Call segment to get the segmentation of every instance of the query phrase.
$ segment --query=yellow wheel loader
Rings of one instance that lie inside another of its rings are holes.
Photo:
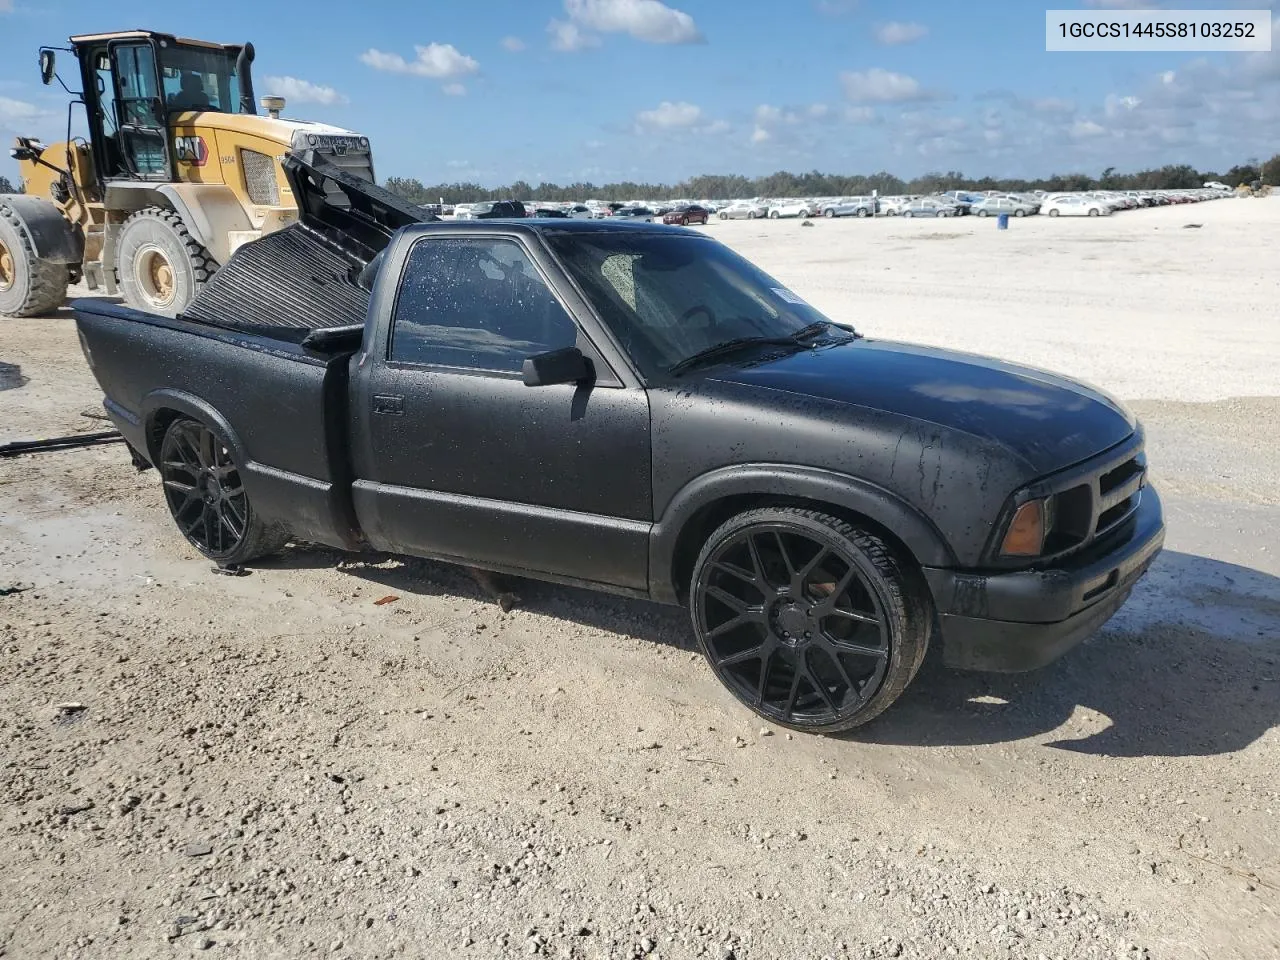
[[[239,246],[296,221],[298,209],[280,162],[291,151],[311,150],[347,173],[372,181],[374,175],[368,139],[353,132],[317,123],[282,119],[283,97],[263,96],[264,117],[257,113],[251,74],[253,44],[225,45],[136,30],[70,37],[70,47],[40,50],[41,76],[46,85],[56,80],[70,93],[66,142],[48,145],[19,136],[10,154],[18,161],[25,193],[0,196],[0,315],[31,316],[51,311],[63,303],[68,285],[83,280],[90,289],[121,295],[132,307],[173,317],[182,312],[202,286]],[[77,63],[79,92],[56,73],[56,50],[71,54]],[[83,109],[88,138],[70,136],[77,107]]]

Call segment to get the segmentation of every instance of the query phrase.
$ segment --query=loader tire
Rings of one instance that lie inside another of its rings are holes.
[[[184,311],[217,269],[217,264],[206,248],[192,237],[181,217],[173,211],[158,207],[149,207],[136,212],[127,219],[120,231],[117,250],[117,274],[123,295],[129,306],[139,310],[172,318]]]
[[[65,263],[47,261],[37,256],[19,215],[0,198],[0,315],[15,317],[31,317],[50,313],[62,305],[65,299],[69,278],[68,269]]]

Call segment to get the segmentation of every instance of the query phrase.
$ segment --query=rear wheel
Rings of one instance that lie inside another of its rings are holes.
[[[193,238],[178,213],[158,207],[150,207],[133,214],[122,227],[118,243],[117,270],[124,298],[135,309],[172,317],[184,310],[216,270],[217,265],[206,249]]]
[[[866,218],[869,216],[869,212],[867,208],[863,207],[859,207],[857,210],[856,215],[859,218]]]
[[[265,524],[255,511],[243,486],[240,466],[235,462],[228,446],[211,428],[195,420],[180,418],[170,424],[162,441],[158,466],[170,512],[181,533],[203,554],[221,565],[236,565],[278,551],[288,540],[287,530]]]
[[[742,703],[772,722],[806,732],[837,733],[868,722],[895,701],[918,671],[927,646],[932,613],[924,590],[878,537],[853,525],[817,511],[788,508],[764,508],[744,513],[722,525],[708,540],[697,560],[690,597],[691,617],[701,648],[719,679]]]
[[[823,211],[823,216],[828,219],[833,219],[836,215],[834,208],[828,208]]]
[[[1052,209],[1048,212],[1050,217],[1058,217],[1060,214],[1057,209]]]
[[[19,317],[39,316],[57,309],[64,301],[68,284],[68,269],[66,264],[47,261],[37,256],[18,215],[12,208],[0,201],[0,315]]]
[[[977,215],[981,218],[985,218],[989,215],[987,210],[983,209],[978,211]]]
[[[906,219],[912,218],[913,214],[911,210],[904,210],[901,215]]]
[[[1096,217],[1100,215],[1100,212],[1098,208],[1090,208],[1088,212],[1088,217]]]
[[[726,220],[728,219],[728,215],[722,212],[718,214],[720,220]]]
[[[779,212],[775,210],[769,213],[769,218],[776,219],[780,218]]]

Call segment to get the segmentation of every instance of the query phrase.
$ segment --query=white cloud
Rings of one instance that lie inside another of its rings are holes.
[[[702,109],[695,105],[684,101],[677,102],[663,101],[655,109],[640,111],[636,117],[636,123],[641,129],[656,130],[684,129],[696,126],[703,118]]]
[[[562,52],[573,52],[600,45],[600,40],[596,37],[581,30],[577,24],[553,19],[548,25],[547,29],[551,36],[551,44],[553,49]]]
[[[933,95],[924,89],[915,78],[879,68],[872,68],[865,71],[845,71],[840,76],[846,97],[853,102],[905,102],[932,99]]]
[[[766,142],[772,139],[772,135],[764,128],[760,126],[756,126],[753,131],[751,138],[751,143],[761,143]]]
[[[0,96],[0,122],[30,120],[41,116],[46,112],[27,102]]]
[[[1070,100],[1052,97],[1048,97],[1031,100],[1030,105],[1034,112],[1042,114],[1065,114],[1074,112],[1075,104]]]
[[[0,0],[0,13],[13,12],[14,9],[12,0]]]
[[[506,36],[501,40],[501,44],[504,49],[510,52],[520,52],[526,49],[526,43],[518,37],[512,36]]]
[[[928,28],[921,24],[913,22],[905,22],[891,21],[876,26],[874,32],[875,38],[881,45],[892,46],[907,44],[914,42],[924,37],[928,32]]]
[[[1162,4],[1149,0],[1085,0],[1084,6],[1089,7],[1107,9],[1158,9]]]
[[[1118,96],[1110,93],[1104,100],[1104,113],[1109,118],[1114,118],[1134,109],[1141,105],[1141,100],[1135,96]]]
[[[350,100],[332,87],[317,84],[290,76],[268,76],[263,79],[264,93],[285,97],[289,103],[315,104],[328,106],[346,104]]]
[[[446,95],[453,96],[463,96],[467,93],[467,89],[464,84],[456,82],[451,82],[443,85],[442,90]]]
[[[844,116],[847,121],[854,123],[868,123],[874,121],[877,116],[876,111],[871,106],[847,106],[844,111]]]
[[[1107,131],[1102,126],[1092,120],[1084,119],[1079,119],[1071,126],[1070,131],[1072,137],[1079,139],[1085,139],[1092,138],[1104,135]]]
[[[828,104],[819,103],[813,103],[807,109],[808,116],[815,119],[820,119],[826,117],[830,111]]]
[[[708,135],[717,135],[727,133],[732,129],[732,125],[727,121],[721,119],[712,122],[699,129],[697,132]]]
[[[783,119],[783,111],[778,107],[766,104],[762,104],[756,108],[754,116],[757,124],[761,125],[779,122]]]
[[[421,76],[437,79],[450,79],[476,73],[480,64],[473,58],[463,54],[451,44],[432,43],[426,46],[415,45],[416,57],[413,61],[407,61],[399,54],[383,52],[372,48],[360,55],[360,60],[369,66],[382,71]]]
[[[553,20],[548,29],[553,32],[553,46],[562,50],[574,50],[593,45],[587,38],[595,39],[589,31],[601,33],[624,33],[638,40],[659,44],[687,44],[704,42],[704,37],[689,14],[666,5],[658,0],[563,0],[568,23]],[[570,24],[575,31],[566,34],[566,29]],[[560,34],[566,35],[562,42]]]
[[[467,168],[471,166],[470,162],[465,160],[451,160],[446,162],[446,166],[453,169],[460,169]]]

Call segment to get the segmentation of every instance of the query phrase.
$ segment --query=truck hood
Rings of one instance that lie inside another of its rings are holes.
[[[716,369],[709,379],[813,397],[834,403],[874,409],[981,437],[1005,448],[1025,461],[1039,477],[1082,461],[1126,439],[1137,426],[1133,417],[1119,402],[1099,390],[1055,374],[976,355],[908,344],[861,339],[839,346],[800,351],[760,363]]]
[[[315,134],[353,136],[360,136],[353,131],[323,123],[245,114],[234,114],[211,111],[189,111],[174,115],[174,125],[193,125],[269,139],[287,146],[291,144],[294,134],[299,131]]]

